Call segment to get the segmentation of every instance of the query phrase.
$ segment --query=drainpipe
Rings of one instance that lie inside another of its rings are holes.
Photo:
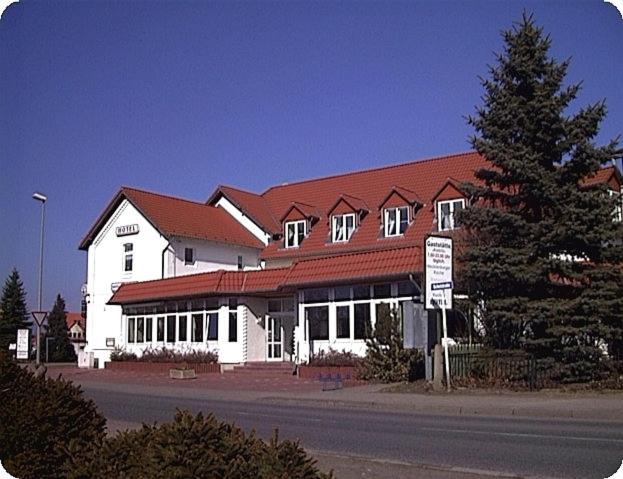
[[[165,254],[171,245],[170,241],[168,241],[166,246],[165,247],[162,251],[161,256],[161,278],[164,279],[165,261]]]

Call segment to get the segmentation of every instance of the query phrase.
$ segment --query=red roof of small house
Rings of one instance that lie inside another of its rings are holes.
[[[403,277],[422,270],[421,248],[417,247],[408,247],[376,251],[356,253],[298,261],[289,267],[260,270],[238,271],[226,271],[222,270],[159,280],[123,284],[110,299],[109,304],[131,304],[159,300],[165,300],[214,295],[254,295],[272,293],[310,286],[367,281],[380,281]]]
[[[87,249],[97,234],[125,198],[158,230],[166,237],[176,236],[202,239],[260,249],[264,247],[263,243],[223,209],[201,203],[127,187],[122,187],[93,225],[80,244],[80,249]]]
[[[85,329],[86,321],[79,312],[66,312],[66,324],[68,329],[70,329],[77,323],[84,331]]]
[[[608,186],[616,191],[620,191],[620,189],[623,183],[623,179],[620,171],[614,166],[608,166],[599,170],[593,175],[585,179],[583,183],[586,186],[592,186],[598,184],[607,184]]]

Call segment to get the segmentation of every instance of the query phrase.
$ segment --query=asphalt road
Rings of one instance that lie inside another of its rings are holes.
[[[464,468],[470,470],[501,472],[525,477],[604,478],[614,474],[623,459],[623,424],[578,420],[550,420],[514,418],[447,416],[371,410],[299,406],[288,404],[268,404],[264,402],[235,402],[181,397],[177,398],[103,390],[83,386],[86,395],[94,399],[102,413],[110,420],[134,423],[170,421],[176,408],[215,413],[218,418],[235,423],[247,430],[255,429],[261,436],[269,437],[277,427],[280,438],[299,439],[306,448],[413,463]]]

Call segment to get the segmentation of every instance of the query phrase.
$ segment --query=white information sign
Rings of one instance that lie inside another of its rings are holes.
[[[425,241],[425,307],[428,309],[452,309],[453,263],[453,244],[451,238],[436,236],[428,236]]]
[[[28,359],[29,347],[28,343],[29,337],[29,329],[17,329],[17,338],[16,359]]]

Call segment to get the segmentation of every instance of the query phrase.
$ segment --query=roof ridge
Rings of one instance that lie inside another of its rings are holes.
[[[344,173],[339,173],[326,176],[322,176],[298,181],[288,182],[284,184],[271,186],[259,195],[263,197],[271,190],[315,181],[324,180],[346,176],[383,170],[401,167],[414,164],[426,163],[436,161],[448,159],[456,157],[474,155],[480,155],[476,150],[470,150],[462,152],[446,155],[423,158],[419,160],[415,160],[399,163],[371,168],[352,171]]]
[[[231,186],[232,185],[219,184],[216,189],[217,190],[223,188],[228,188],[240,192],[254,195],[255,196],[261,197],[261,194],[245,189],[239,187]]]
[[[207,206],[211,208],[216,209],[214,206],[206,204],[207,203],[171,195],[156,192],[149,190],[132,187],[126,186],[121,186],[120,191],[128,190],[160,197],[163,198],[185,202],[200,206]]]

